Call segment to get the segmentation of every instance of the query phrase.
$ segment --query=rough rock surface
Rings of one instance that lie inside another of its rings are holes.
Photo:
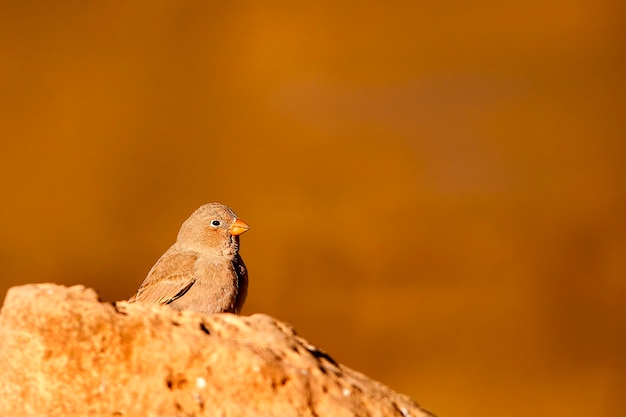
[[[336,363],[326,354],[295,334],[292,328],[267,316],[258,314],[248,317],[223,314],[208,316],[187,312],[179,313],[170,308],[121,302],[113,304],[100,302],[95,291],[82,286],[64,287],[51,284],[37,284],[10,288],[0,315],[0,416],[38,415],[55,416],[97,415],[122,416],[431,416],[412,400],[357,372]]]

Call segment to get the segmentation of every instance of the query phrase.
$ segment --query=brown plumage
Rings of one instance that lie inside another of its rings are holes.
[[[229,207],[218,203],[209,203],[198,208],[181,226],[176,242],[164,253],[152,268],[137,292],[129,301],[153,304],[166,304],[178,310],[192,310],[207,314],[224,312],[239,313],[246,299],[248,283],[247,271],[242,259],[238,254],[239,244],[239,235],[248,230],[248,225],[237,217]]]

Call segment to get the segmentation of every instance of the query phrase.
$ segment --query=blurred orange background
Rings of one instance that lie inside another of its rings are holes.
[[[230,205],[253,228],[242,237],[242,254],[250,271],[251,288],[244,314],[266,313],[293,324],[299,333],[344,363],[408,395],[440,416],[626,415],[626,224],[624,3],[598,0],[550,1],[519,2],[310,2],[106,2],[92,1],[0,3],[0,223],[0,263],[2,294],[12,285],[43,281],[94,286],[106,301],[130,297],[158,257],[172,244],[182,221],[203,202],[218,201]]]

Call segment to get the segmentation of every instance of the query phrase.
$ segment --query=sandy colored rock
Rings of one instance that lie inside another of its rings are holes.
[[[94,290],[80,286],[64,287],[48,283],[10,288],[0,316],[0,416],[36,415],[57,416],[94,415],[127,416],[431,416],[408,397],[397,393],[357,372],[336,363],[330,357],[295,334],[292,327],[261,314],[246,317],[224,314],[208,316],[161,307],[122,302],[115,304],[100,302]]]

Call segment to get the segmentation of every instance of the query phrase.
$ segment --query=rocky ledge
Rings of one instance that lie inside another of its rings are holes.
[[[291,327],[266,315],[239,316],[228,314],[205,316],[190,312],[177,312],[170,308],[137,304],[100,302],[95,290],[81,286],[65,287],[52,284],[35,284],[11,288],[8,292],[0,317],[0,416],[85,416],[300,416],[433,416],[412,400],[367,377],[336,362],[328,355],[297,335]]]

